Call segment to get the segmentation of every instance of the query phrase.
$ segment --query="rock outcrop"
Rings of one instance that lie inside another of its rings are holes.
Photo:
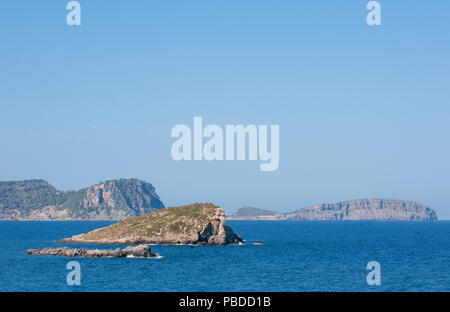
[[[150,247],[146,245],[140,245],[138,246],[132,246],[122,249],[118,248],[114,250],[100,249],[92,249],[80,248],[80,249],[64,247],[53,247],[41,249],[31,249],[27,251],[27,254],[38,255],[47,255],[56,256],[75,257],[98,258],[114,258],[127,257],[144,258],[155,257],[159,255],[153,252],[152,252]]]
[[[386,221],[390,220],[397,221],[433,221],[438,219],[436,212],[429,207],[419,203],[392,199],[359,199],[330,204],[320,204],[300,209],[290,213],[276,213],[272,215],[263,214],[265,215],[242,216],[237,219],[254,220],[375,220]]]
[[[141,215],[164,207],[152,184],[135,179],[120,179],[100,183],[91,187],[76,191],[59,191],[44,180],[35,180],[0,182],[0,220],[122,220],[129,217]]]
[[[225,215],[223,210],[219,207],[209,203],[203,204],[194,204],[185,206],[164,208],[138,217],[129,218],[118,223],[83,234],[78,235],[60,240],[60,242],[104,244],[122,244],[126,245],[143,244],[162,244],[166,245],[183,244],[216,245],[237,244],[242,242],[242,238],[229,227],[225,223]]]

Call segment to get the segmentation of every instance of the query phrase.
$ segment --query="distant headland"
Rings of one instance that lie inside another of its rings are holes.
[[[90,187],[75,191],[60,191],[44,180],[32,180],[0,182],[0,220],[37,221],[91,220],[106,221],[119,221],[157,211],[165,207],[152,184],[138,179],[118,179],[99,183]],[[438,219],[437,213],[428,206],[410,201],[391,199],[377,198],[373,199],[359,199],[329,204],[320,204],[285,213],[251,207],[242,207],[227,218],[230,220],[374,220],[433,221]]]
[[[114,221],[140,215],[164,208],[164,205],[157,194],[153,185],[147,182],[135,179],[118,179],[99,183],[93,186],[76,191],[60,191],[44,180],[33,180],[0,182],[0,220],[39,221],[68,220],[97,220]]]
[[[243,207],[237,210],[235,213],[228,217],[229,220],[364,220],[395,221],[434,221],[438,219],[437,213],[428,206],[415,202],[391,199],[359,199],[330,204],[319,204],[301,209],[288,213],[282,213],[250,207]]]

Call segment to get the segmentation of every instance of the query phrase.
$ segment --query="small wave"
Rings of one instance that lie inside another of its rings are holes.
[[[158,254],[156,256],[150,257],[146,258],[148,257],[136,257],[132,255],[127,255],[126,258],[130,258],[143,259],[160,259],[164,257]]]

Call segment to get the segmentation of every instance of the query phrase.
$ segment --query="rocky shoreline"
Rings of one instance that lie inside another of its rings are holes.
[[[209,203],[200,204],[196,203],[191,205],[165,208],[145,215],[127,219],[109,226],[86,233],[76,235],[58,240],[58,242],[69,243],[95,244],[116,245],[134,245],[143,244],[166,245],[190,244],[201,245],[235,245],[239,244],[243,241],[240,235],[236,234],[233,229],[225,224],[226,220],[224,211],[219,207]]]
[[[140,245],[138,246],[133,246],[127,247],[123,249],[118,248],[114,250],[104,249],[71,248],[65,247],[52,247],[41,249],[31,249],[27,250],[27,254],[38,255],[47,255],[56,256],[75,257],[98,258],[116,258],[127,257],[144,258],[157,257],[159,254],[152,252],[150,247],[146,245]]]

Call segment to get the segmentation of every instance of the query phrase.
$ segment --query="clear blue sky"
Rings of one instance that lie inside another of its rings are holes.
[[[435,208],[441,219],[450,219],[450,39],[450,1],[402,1],[382,0],[382,27],[369,27],[365,22],[367,1],[267,1],[263,0],[129,1],[82,0],[82,27],[66,26],[66,1],[30,1],[6,0],[0,2],[0,180],[44,178],[61,190],[78,189],[107,179],[134,177],[152,182],[166,205],[211,201],[231,212],[244,204],[287,212],[317,203],[371,197],[384,197],[418,201]],[[259,172],[259,161],[176,161],[170,157],[170,130],[176,123],[191,124],[194,116],[202,116],[205,124],[280,124],[280,166],[276,172]]]

